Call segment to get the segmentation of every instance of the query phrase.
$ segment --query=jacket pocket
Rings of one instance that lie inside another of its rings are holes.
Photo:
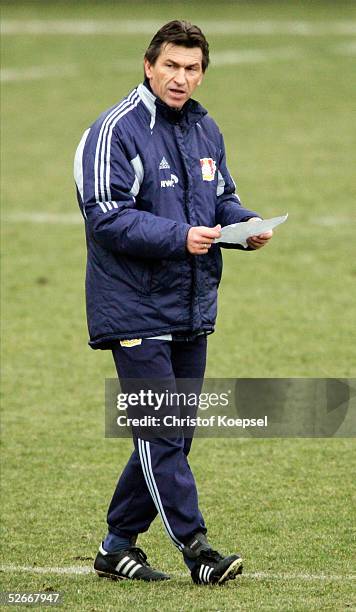
[[[163,259],[153,264],[151,269],[150,288],[150,292],[154,293],[166,290],[174,291],[174,290],[178,289],[181,283],[181,269],[180,262],[178,261],[167,259]]]
[[[153,266],[154,265],[149,262],[144,262],[146,263],[142,266],[141,285],[139,290],[141,295],[149,295],[151,292],[152,281],[153,271]]]
[[[220,282],[222,273],[222,257],[220,248],[217,245],[213,245],[208,256],[210,259],[210,276],[211,284],[218,286]]]

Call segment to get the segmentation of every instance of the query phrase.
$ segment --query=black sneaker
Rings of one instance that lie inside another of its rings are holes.
[[[152,569],[147,561],[147,556],[141,549],[135,546],[131,546],[117,553],[107,553],[101,545],[94,563],[94,568],[99,577],[106,577],[114,580],[133,579],[148,581],[154,581],[167,580],[171,577],[156,570]]]
[[[189,559],[195,561],[195,565],[191,571],[192,580],[197,584],[223,584],[226,580],[233,579],[239,574],[241,574],[243,569],[241,557],[236,554],[224,557],[218,552],[212,549],[206,538],[205,534],[198,532],[192,538],[184,547],[183,554]]]
[[[211,549],[201,551],[194,567],[191,572],[193,582],[197,584],[222,584],[226,581],[236,578],[237,575],[242,573],[243,566],[241,557],[236,554],[224,557],[218,552]]]

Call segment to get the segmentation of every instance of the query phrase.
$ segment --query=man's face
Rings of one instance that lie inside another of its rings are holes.
[[[172,108],[180,109],[191,96],[196,87],[201,83],[203,78],[202,61],[202,50],[198,47],[189,48],[182,46],[169,43],[162,46],[160,53],[154,65],[149,63],[147,59],[144,60],[145,72],[154,94]]]

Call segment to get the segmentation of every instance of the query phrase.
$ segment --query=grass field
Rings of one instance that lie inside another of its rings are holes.
[[[215,377],[355,377],[356,350],[355,283],[356,278],[355,149],[356,142],[355,99],[356,11],[355,2],[237,2],[2,3],[2,225],[4,254],[2,272],[3,327],[2,508],[2,591],[60,590],[65,610],[215,610],[356,610],[352,564],[354,443],[353,439],[198,439],[190,455],[211,540],[223,551],[240,551],[245,559],[245,576],[223,588],[195,588],[177,552],[171,546],[158,520],[140,542],[154,565],[173,574],[169,584],[114,583],[98,580],[89,570],[105,528],[106,507],[115,482],[129,455],[131,441],[104,439],[104,379],[115,375],[110,354],[87,349],[83,285],[85,261],[84,235],[73,188],[72,159],[82,133],[101,111],[115,103],[142,79],[141,58],[155,28],[174,17],[188,18],[207,27],[212,62],[198,96],[224,132],[230,168],[244,203],[267,217],[289,212],[289,218],[268,247],[257,254],[225,252],[217,331],[209,340],[208,376]]]

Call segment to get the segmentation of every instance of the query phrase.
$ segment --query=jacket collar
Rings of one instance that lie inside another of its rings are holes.
[[[188,126],[197,122],[205,115],[207,114],[207,110],[201,106],[198,102],[190,98],[179,111],[170,107],[153,93],[147,78],[144,82],[138,85],[137,91],[142,101],[150,113],[151,117],[150,128],[153,129],[157,115],[162,117],[170,123]]]

